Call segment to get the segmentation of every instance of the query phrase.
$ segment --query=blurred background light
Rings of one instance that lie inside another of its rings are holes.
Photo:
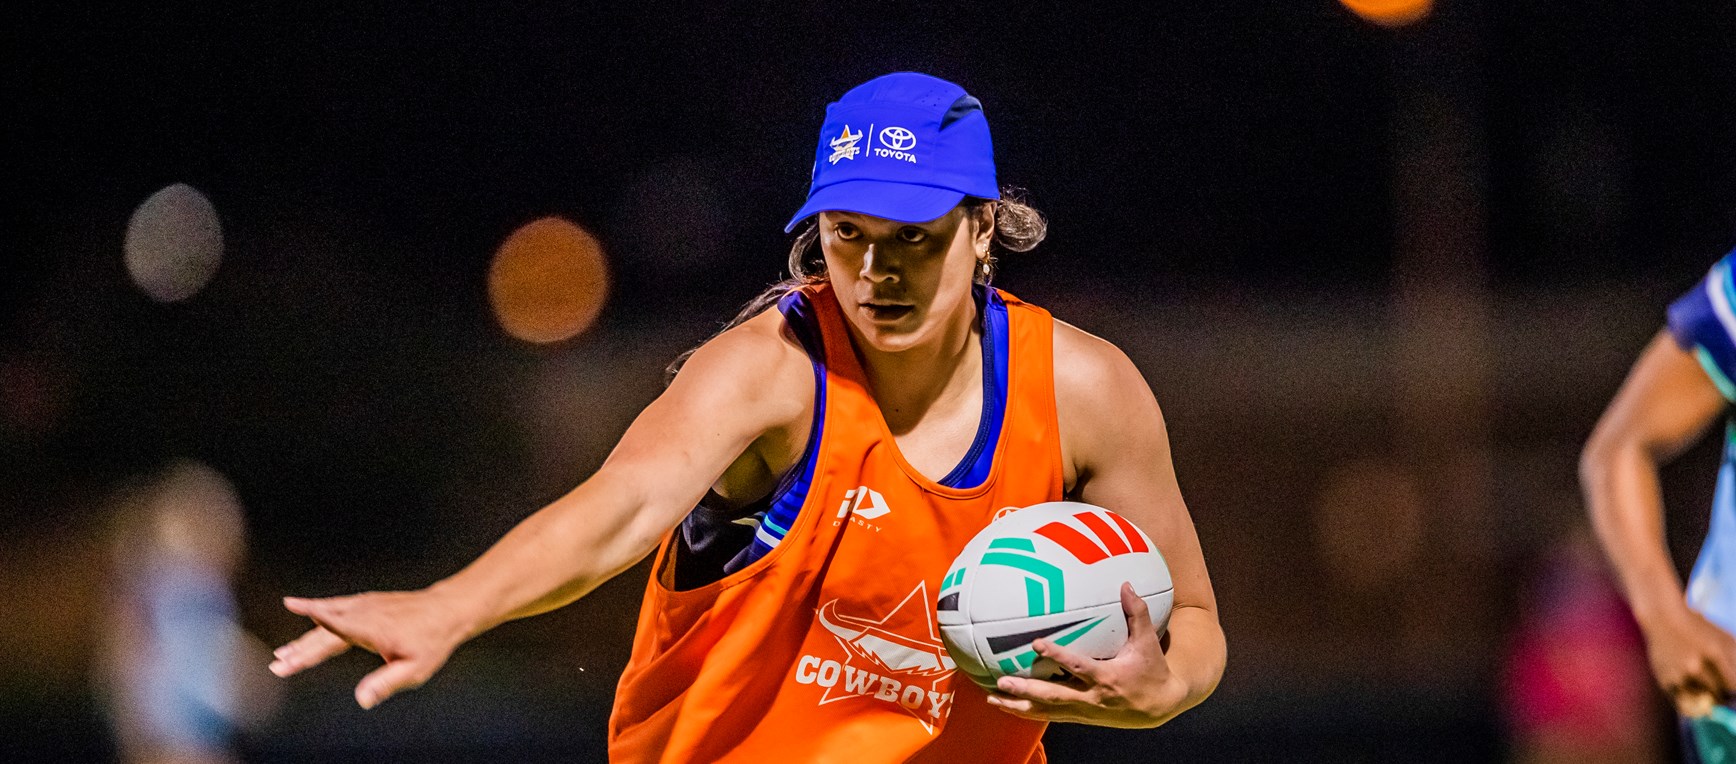
[[[224,244],[221,225],[214,207],[203,193],[186,184],[176,183],[154,193],[136,208],[129,221],[125,241],[125,263],[130,278],[137,287],[153,300],[168,303],[184,300],[198,293],[213,277],[220,263]]]
[[[1402,26],[1416,22],[1428,15],[1433,5],[1432,0],[1339,0],[1345,7],[1363,19],[1384,26]]]
[[[488,277],[489,299],[498,323],[510,336],[527,342],[550,343],[568,339],[588,329],[598,317],[608,292],[608,269],[604,254],[596,238],[576,225],[559,217],[545,217],[524,225],[507,238],[496,252]]]

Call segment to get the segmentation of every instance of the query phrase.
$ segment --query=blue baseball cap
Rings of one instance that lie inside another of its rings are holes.
[[[823,211],[849,211],[901,222],[925,222],[943,216],[967,196],[999,200],[990,134],[980,102],[954,83],[924,74],[903,72],[881,76],[854,88],[828,107],[821,131],[808,199],[784,229],[788,233],[806,218]]]

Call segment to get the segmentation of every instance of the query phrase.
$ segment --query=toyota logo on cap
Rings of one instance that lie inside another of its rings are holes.
[[[909,150],[914,146],[916,139],[912,131],[900,126],[892,126],[879,131],[879,141],[888,148],[899,151]]]

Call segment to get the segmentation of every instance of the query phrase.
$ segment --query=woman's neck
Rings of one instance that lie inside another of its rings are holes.
[[[856,336],[853,340],[873,394],[889,427],[895,435],[907,432],[936,405],[967,398],[975,392],[982,378],[981,325],[977,309],[972,309],[948,324],[937,342],[894,352],[876,350]]]

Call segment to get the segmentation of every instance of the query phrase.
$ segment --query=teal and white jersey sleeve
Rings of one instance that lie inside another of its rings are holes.
[[[1736,316],[1736,287],[1732,280],[1732,260],[1736,255],[1735,250],[1718,261],[1699,284],[1672,304],[1668,311],[1668,328],[1680,347],[1694,354],[1708,375],[1727,400],[1736,400],[1736,387],[1731,383],[1736,377]]]
[[[1736,251],[1718,261],[1702,281],[1668,308],[1668,328],[1678,344],[1696,357],[1706,373],[1727,400],[1736,400],[1736,339],[1736,283],[1732,279],[1732,263]],[[1689,605],[1728,632],[1736,635],[1736,427],[1726,426],[1724,453],[1718,476],[1709,529],[1686,588]]]

